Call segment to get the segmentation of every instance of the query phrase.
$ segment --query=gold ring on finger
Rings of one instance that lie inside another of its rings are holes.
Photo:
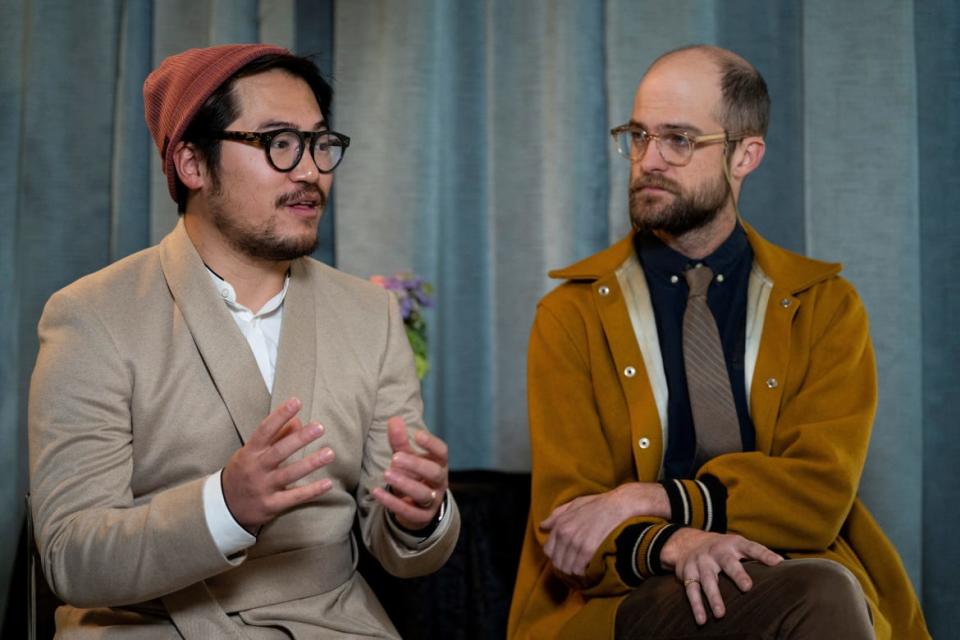
[[[424,509],[427,509],[433,506],[437,498],[437,490],[431,490],[429,498],[425,501],[418,503],[418,506]]]
[[[693,578],[689,578],[683,581],[684,588],[685,587],[687,587],[692,584],[701,582],[698,580],[700,579]]]

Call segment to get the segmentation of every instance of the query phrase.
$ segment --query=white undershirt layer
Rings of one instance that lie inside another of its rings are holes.
[[[289,275],[285,280],[283,289],[255,313],[237,302],[235,288],[207,268],[214,286],[226,305],[238,327],[249,345],[268,391],[272,391],[276,367],[283,312],[283,303],[289,284]],[[227,506],[222,491],[221,470],[207,478],[203,488],[203,501],[206,523],[216,546],[225,557],[230,559],[255,543],[257,539],[237,523]],[[426,546],[442,535],[449,525],[449,518],[444,517],[442,508],[440,523],[428,538],[420,538],[409,534],[397,528],[391,517],[386,519],[395,538],[409,548],[416,549]],[[237,556],[233,561],[238,563],[243,559]]]

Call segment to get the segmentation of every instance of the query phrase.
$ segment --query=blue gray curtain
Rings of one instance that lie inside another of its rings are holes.
[[[423,385],[431,426],[449,441],[455,468],[528,469],[524,371],[527,335],[537,299],[552,286],[544,273],[595,252],[626,233],[626,165],[613,152],[606,130],[628,119],[635,85],[656,54],[697,41],[731,47],[753,62],[768,80],[774,105],[765,164],[747,181],[741,207],[745,217],[772,241],[818,258],[841,261],[869,308],[880,373],[881,404],[861,493],[898,547],[923,601],[934,634],[945,638],[956,623],[960,597],[950,586],[960,555],[950,533],[960,524],[952,505],[960,496],[959,452],[951,411],[958,403],[960,342],[953,327],[960,303],[949,269],[958,267],[960,164],[955,148],[960,135],[960,6],[949,0],[807,0],[803,2],[661,0],[325,0],[102,0],[85,4],[45,0],[0,0],[0,256],[0,438],[0,550],[0,604],[23,517],[22,496],[26,486],[26,391],[36,352],[36,323],[45,300],[56,288],[162,238],[176,220],[142,116],[141,82],[161,58],[186,47],[263,39],[314,55],[333,80],[335,127],[353,137],[349,154],[335,181],[333,208],[323,223],[320,257],[360,276],[412,269],[437,285],[437,308],[429,313],[432,371]]]

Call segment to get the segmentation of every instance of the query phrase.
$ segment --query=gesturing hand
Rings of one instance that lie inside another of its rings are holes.
[[[539,526],[550,534],[543,550],[556,568],[563,573],[574,575],[584,575],[589,562],[607,535],[621,523],[634,516],[670,517],[669,499],[661,485],[654,483],[627,483],[605,493],[578,497],[556,508]]]
[[[696,622],[701,625],[706,623],[707,617],[703,599],[704,594],[715,618],[721,618],[725,613],[725,607],[718,587],[719,573],[725,573],[743,593],[750,590],[754,584],[741,564],[741,560],[757,560],[769,566],[775,566],[784,559],[766,547],[735,534],[719,534],[685,527],[672,535],[661,552],[661,562],[665,568],[673,568],[677,577],[682,581]]]
[[[372,489],[372,496],[394,514],[396,521],[405,529],[416,530],[425,528],[435,517],[443,501],[448,485],[448,449],[443,440],[424,430],[417,431],[414,437],[416,444],[423,449],[422,453],[415,451],[408,440],[406,425],[402,418],[393,417],[388,420],[388,437],[393,453],[390,465],[384,473],[385,482],[391,487],[389,491],[379,487]]]
[[[331,488],[333,482],[327,478],[292,488],[287,487],[335,459],[333,451],[325,447],[301,459],[282,466],[290,457],[323,434],[323,427],[317,423],[309,423],[304,427],[296,416],[302,405],[297,398],[290,398],[262,421],[245,445],[233,454],[224,469],[221,477],[225,502],[237,522],[251,532],[291,508],[320,496]]]

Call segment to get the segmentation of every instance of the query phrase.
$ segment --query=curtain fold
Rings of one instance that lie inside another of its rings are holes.
[[[144,76],[165,56],[189,47],[263,39],[314,55],[335,86],[333,126],[353,139],[321,229],[320,257],[360,276],[412,269],[437,286],[437,308],[428,314],[432,370],[424,384],[429,424],[449,442],[454,468],[525,471],[529,464],[525,398],[525,347],[537,300],[555,284],[545,274],[606,246],[627,232],[627,164],[617,155],[606,131],[628,120],[635,88],[648,64],[665,50],[699,41],[733,48],[755,64],[768,80],[774,104],[766,159],[746,184],[741,201],[743,216],[774,242],[817,258],[840,261],[868,307],[878,359],[881,400],[861,493],[899,549],[924,603],[934,636],[950,634],[960,608],[951,575],[960,558],[950,533],[960,522],[950,506],[960,495],[959,450],[950,409],[958,402],[960,342],[953,327],[960,296],[950,272],[958,263],[960,164],[955,148],[960,130],[960,7],[948,0],[773,3],[762,0],[602,0],[463,0],[348,0],[113,0],[74,4],[45,0],[0,0],[0,162],[0,313],[6,320],[0,333],[0,548],[15,550],[26,483],[26,393],[36,353],[36,325],[42,306],[54,289],[161,239],[178,219],[155,150],[143,123],[141,86]],[[13,552],[0,555],[0,606],[5,603]]]

